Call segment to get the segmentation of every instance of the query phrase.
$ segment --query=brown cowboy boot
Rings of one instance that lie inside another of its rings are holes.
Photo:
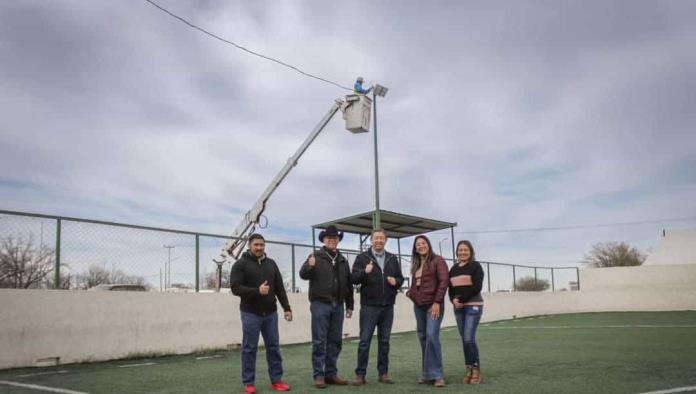
[[[472,382],[471,381],[473,371],[473,367],[468,365],[466,367],[466,372],[464,377],[463,378],[463,382],[464,384],[468,384]]]
[[[378,379],[379,382],[387,384],[393,384],[395,383],[393,379],[390,377],[388,373],[387,373],[380,375]]]
[[[356,375],[352,383],[352,385],[359,386],[363,385],[367,382],[365,382],[365,377],[360,375]]]
[[[326,377],[324,382],[328,385],[348,385],[348,381],[340,378],[338,376],[335,376],[331,377]]]
[[[325,380],[323,377],[318,377],[314,379],[314,385],[316,388],[323,389],[327,387]]]
[[[476,366],[475,365],[472,369],[472,375],[470,380],[470,384],[480,384],[481,382],[481,378],[480,367]]]

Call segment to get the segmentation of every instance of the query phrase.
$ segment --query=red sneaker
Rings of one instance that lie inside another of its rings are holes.
[[[282,381],[278,381],[276,382],[271,384],[271,389],[277,391],[290,391],[290,386]]]
[[[255,386],[252,384],[245,384],[244,389],[244,393],[247,394],[253,394],[257,392]]]

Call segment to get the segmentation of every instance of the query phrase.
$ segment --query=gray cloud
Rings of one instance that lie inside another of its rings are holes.
[[[162,0],[162,5],[219,35],[349,86],[357,74],[390,87],[390,94],[379,102],[380,167],[383,208],[458,222],[460,230],[552,226],[696,215],[694,111],[696,5],[686,2],[527,2],[514,4],[489,2],[355,2],[344,4],[305,2],[195,2]],[[0,109],[0,194],[4,208],[93,217],[228,233],[337,97],[345,93],[249,55],[188,28],[146,3],[25,2],[0,3]],[[372,135],[349,135],[338,116],[318,139],[271,200],[269,232],[287,239],[305,239],[310,224],[371,209],[373,201]],[[645,248],[656,243],[661,226],[587,231],[473,236],[481,256],[490,260],[560,262],[576,260],[597,241],[624,240]]]

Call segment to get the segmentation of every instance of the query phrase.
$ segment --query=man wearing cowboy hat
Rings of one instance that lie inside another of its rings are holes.
[[[346,385],[347,381],[337,376],[337,359],[342,347],[342,334],[345,304],[345,318],[351,318],[354,303],[350,269],[347,259],[338,251],[338,243],[343,239],[343,232],[339,233],[335,226],[331,225],[325,230],[320,232],[318,238],[324,245],[321,249],[311,254],[301,268],[300,277],[305,280],[309,280],[309,295],[312,324],[312,360],[314,384],[317,388],[325,388],[327,384]]]

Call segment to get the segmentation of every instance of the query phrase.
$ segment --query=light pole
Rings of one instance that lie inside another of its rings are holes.
[[[378,159],[378,150],[377,127],[377,96],[381,97],[385,97],[389,89],[376,83],[373,89],[373,116],[374,146],[375,168],[375,212],[373,220],[373,229],[381,228],[381,224],[379,200],[379,182]]]
[[[168,249],[168,260],[167,265],[165,268],[165,290],[171,286],[171,249],[175,248],[175,246],[173,245],[165,245],[162,247]]]
[[[448,240],[447,236],[446,238],[440,240],[438,243],[440,256],[442,256],[442,254],[441,243],[447,240]]]

